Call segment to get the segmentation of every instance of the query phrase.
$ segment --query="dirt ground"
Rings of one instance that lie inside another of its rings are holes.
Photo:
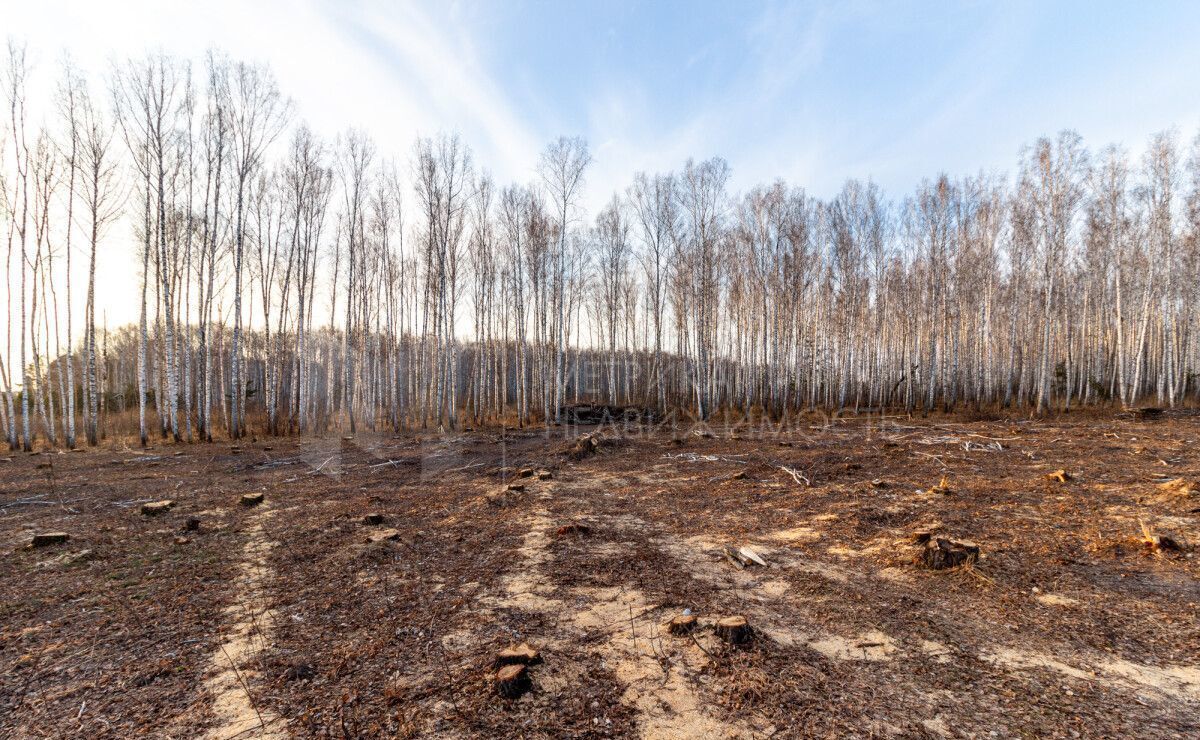
[[[785,427],[716,424],[690,430],[614,426],[293,439],[80,452],[0,455],[0,729],[2,737],[844,737],[1196,737],[1200,732],[1200,567],[1191,547],[1200,540],[1200,417],[1180,410],[1150,421],[1119,414],[983,421],[894,417],[796,420]],[[540,652],[528,692],[503,699],[493,685],[495,653],[523,641]],[[979,562],[941,571],[917,564],[919,533],[977,544]],[[714,621],[734,614],[747,618],[753,637],[735,646],[716,637]],[[663,624],[688,609],[699,621],[691,634],[671,635]],[[749,548],[766,563],[735,564],[725,548]],[[68,542],[33,548],[33,533],[69,533]],[[141,503],[173,499],[166,513],[143,515]],[[242,506],[242,495],[257,492],[262,504]]]

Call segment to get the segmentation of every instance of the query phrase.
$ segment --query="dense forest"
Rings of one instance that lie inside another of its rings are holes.
[[[1010,407],[1035,413],[1084,405],[1180,404],[1200,396],[1196,301],[1200,284],[1200,142],[1171,131],[1154,135],[1137,157],[1115,145],[1091,152],[1071,130],[1034,141],[1019,153],[1014,174],[937,175],[896,199],[870,181],[850,180],[828,200],[781,180],[733,193],[724,159],[687,160],[675,173],[639,173],[596,214],[582,209],[591,159],[585,140],[565,137],[548,144],[525,183],[497,184],[456,134],[419,138],[408,153],[379,153],[368,132],[352,129],[325,141],[299,120],[269,69],[212,53],[200,61],[155,54],[114,65],[104,79],[87,79],[77,67],[33,68],[22,45],[10,41],[0,66],[5,114],[0,125],[0,226],[5,252],[6,343],[0,366],[0,421],[10,446],[96,444],[110,424],[137,415],[143,445],[155,434],[186,441],[259,434],[555,421],[569,403],[590,402],[680,410],[701,419],[723,412],[780,417],[807,409],[920,411]],[[97,264],[111,258],[111,243],[137,243],[141,272],[129,277],[127,299],[140,307],[136,326],[108,327],[94,297]]]

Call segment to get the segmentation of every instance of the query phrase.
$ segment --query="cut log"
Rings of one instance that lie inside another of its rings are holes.
[[[930,537],[925,540],[917,558],[919,563],[927,568],[935,570],[948,569],[971,564],[977,561],[980,555],[980,548],[973,543],[958,541],[943,537]]]
[[[363,516],[362,521],[364,525],[378,525],[383,523],[384,519],[383,514],[376,512],[372,512]]]
[[[174,507],[176,503],[172,500],[162,500],[160,501],[144,503],[141,507],[141,514],[149,516],[153,516],[164,513]]]
[[[57,544],[65,543],[70,539],[70,535],[64,532],[46,532],[44,533],[38,533],[33,535],[31,542],[31,547],[42,547]]]
[[[560,537],[570,535],[585,535],[589,533],[590,529],[588,525],[580,523],[571,523],[559,527],[556,531],[556,536]]]
[[[719,619],[714,628],[715,634],[723,640],[731,644],[743,644],[749,642],[752,638],[752,630],[744,616],[732,616]]]
[[[666,630],[672,635],[681,636],[689,633],[694,630],[697,625],[697,616],[689,614],[680,614],[672,618],[665,626]]]
[[[253,493],[244,494],[241,498],[241,506],[251,507],[256,506],[262,503],[264,499],[264,494],[261,492],[257,492]]]
[[[750,565],[766,566],[765,560],[755,551],[751,548],[745,546],[736,548],[731,546],[725,546],[723,551],[727,559],[733,564],[740,569]]]
[[[511,664],[498,669],[494,679],[494,685],[497,692],[503,697],[510,700],[518,698],[532,687],[526,666],[522,664]]]
[[[498,652],[494,661],[494,667],[499,668],[504,666],[517,664],[524,665],[533,665],[543,662],[540,653],[525,642],[518,645],[512,645]]]
[[[739,555],[746,560],[761,566],[765,567],[767,564],[763,558],[754,550],[746,545],[738,549]]]

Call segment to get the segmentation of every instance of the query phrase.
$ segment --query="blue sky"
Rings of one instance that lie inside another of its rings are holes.
[[[1200,126],[1200,2],[832,2],[826,3],[734,2],[407,2],[312,0],[105,0],[0,0],[0,32],[27,40],[36,66],[30,84],[34,99],[51,91],[64,48],[89,72],[98,91],[112,62],[159,48],[198,60],[213,45],[235,57],[270,63],[300,116],[327,138],[354,124],[372,133],[381,152],[406,166],[415,135],[457,130],[499,182],[532,181],[539,151],[557,134],[583,135],[595,157],[584,198],[593,213],[639,171],[678,169],[688,157],[724,156],[732,165],[734,191],[780,177],[829,198],[848,177],[874,178],[894,200],[904,197],[923,177],[1014,171],[1021,146],[1067,126],[1079,131],[1093,151],[1115,141],[1136,155],[1152,133],[1173,127],[1189,142]],[[127,230],[114,229],[108,265],[114,280],[101,280],[101,303],[112,306],[112,323],[134,319],[119,289],[138,268]]]
[[[1200,3],[766,2],[345,2],[306,0],[88,3],[0,0],[11,7],[9,32],[25,37],[50,69],[65,45],[87,66],[106,68],[109,60],[159,47],[198,57],[209,45],[272,64],[300,114],[329,136],[350,123],[370,130],[384,151],[406,158],[415,134],[458,129],[476,152],[476,159],[502,179],[530,179],[539,148],[559,133],[586,136],[596,158],[587,200],[598,205],[629,181],[633,171],[678,168],[687,156],[723,155],[732,164],[735,188],[780,176],[828,196],[848,177],[875,177],[895,198],[941,170],[960,175],[983,169],[1013,170],[1021,145],[1065,127],[1077,128],[1092,148],[1118,141],[1136,152],[1153,132],[1174,126],[1189,140],[1200,123]]]
[[[1039,135],[1076,127],[1095,148],[1116,141],[1136,151],[1152,132],[1174,126],[1190,139],[1200,122],[1200,3],[959,3],[573,3],[525,2],[431,5],[428,18],[473,54],[530,138],[540,142],[560,132],[585,134],[598,160],[593,184],[609,186],[592,197],[600,201],[635,169],[675,168],[687,156],[724,155],[733,165],[736,186],[780,176],[828,195],[847,177],[875,177],[895,196],[907,191],[922,177],[987,169],[1013,170],[1020,147]],[[388,35],[376,33],[361,7],[332,16],[351,34],[389,58]]]

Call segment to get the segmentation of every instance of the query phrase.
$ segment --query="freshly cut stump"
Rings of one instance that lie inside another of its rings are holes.
[[[1065,483],[1073,479],[1073,475],[1062,469],[1060,469],[1046,474],[1045,479],[1050,482]]]
[[[511,665],[535,665],[542,661],[540,653],[524,641],[518,645],[512,645],[498,652],[494,661],[494,666],[498,668]]]
[[[364,515],[362,522],[366,525],[378,525],[383,523],[384,518],[381,513],[373,512]]]
[[[543,481],[551,479],[552,475],[551,471],[543,469],[539,469],[535,474],[538,480]]]
[[[976,562],[980,555],[980,548],[973,543],[958,541],[943,537],[931,537],[925,540],[917,558],[918,562],[925,567],[934,570],[948,569],[971,564]]]
[[[44,533],[38,533],[33,535],[31,542],[31,547],[42,547],[51,545],[64,543],[68,541],[70,537],[66,532],[46,532]]]
[[[503,697],[507,699],[514,699],[518,698],[532,687],[527,668],[524,664],[517,663],[501,667],[497,672],[494,678],[495,690]]]
[[[752,630],[744,616],[731,616],[720,619],[716,624],[714,630],[715,634],[723,640],[731,644],[743,644],[749,642],[752,637]]]
[[[532,477],[535,473],[534,469],[526,467],[521,469],[516,473],[516,477],[521,478],[525,478]]]
[[[175,506],[174,500],[163,500],[161,501],[144,503],[141,507],[141,512],[143,515],[152,516],[164,513]]]
[[[681,614],[674,617],[667,623],[666,628],[671,635],[681,636],[688,634],[694,630],[697,625],[697,617],[694,615],[685,615]]]
[[[241,505],[248,507],[256,506],[262,503],[264,499],[264,496],[262,492],[257,492],[255,493],[250,493],[244,494],[241,498]]]
[[[508,484],[505,490],[511,492],[524,492],[526,488],[525,484],[521,483],[512,483]]]
[[[1145,533],[1143,540],[1147,548],[1154,553],[1173,552],[1178,553],[1184,551],[1184,548],[1179,541],[1167,535],[1156,535]]]

